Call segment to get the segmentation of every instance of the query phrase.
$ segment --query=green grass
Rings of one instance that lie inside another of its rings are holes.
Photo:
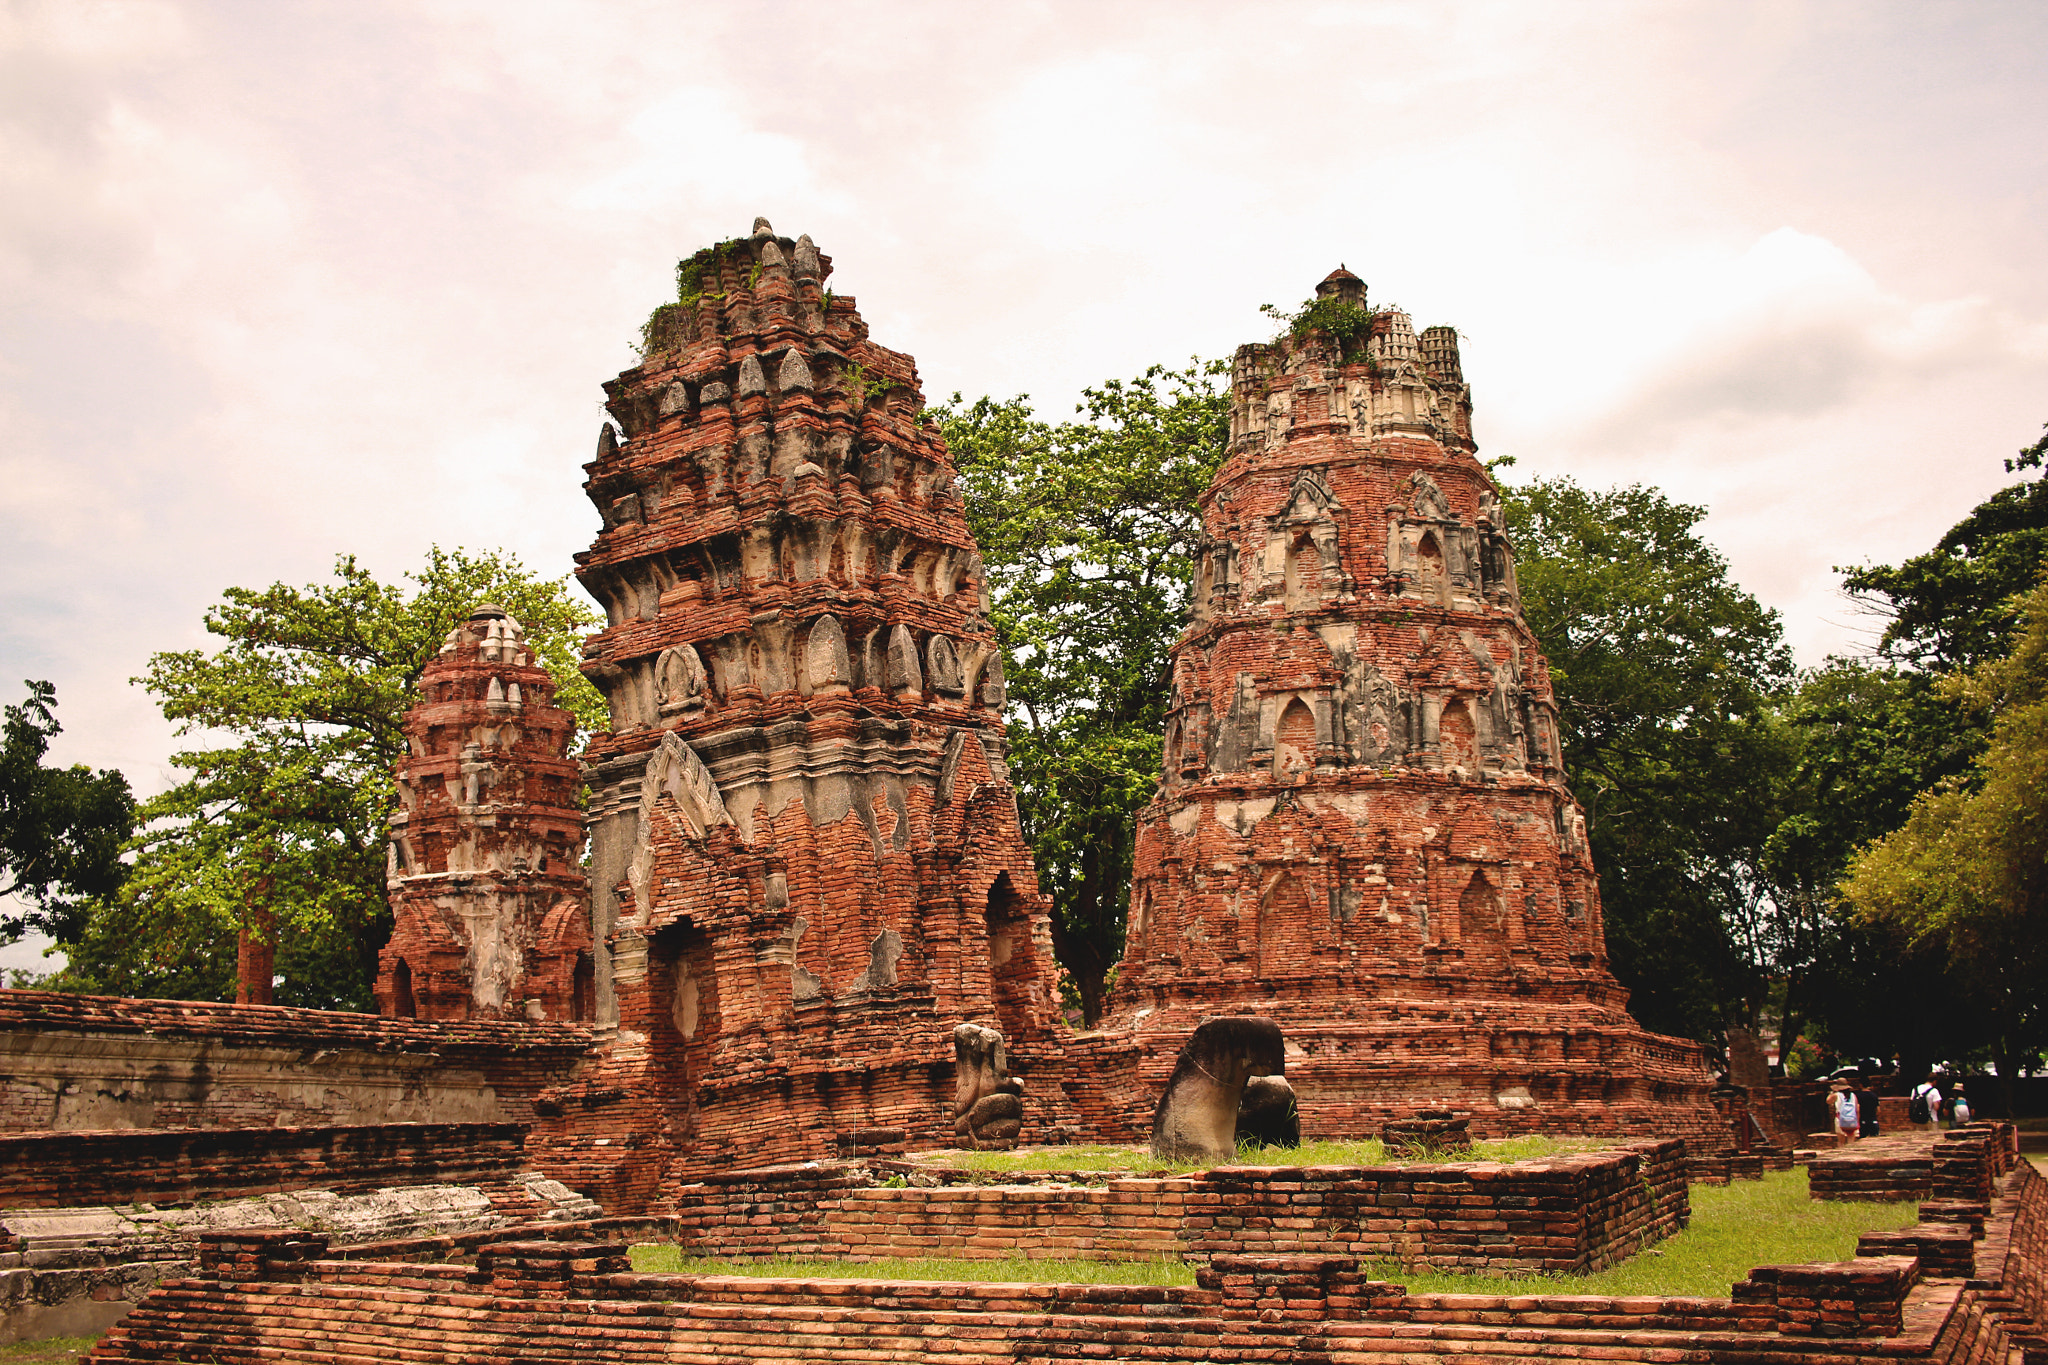
[[[0,1362],[6,1362],[10,1365],[69,1365],[83,1356],[98,1340],[94,1337],[59,1337],[0,1346]]]
[[[644,1245],[631,1248],[630,1261],[637,1272],[813,1279],[978,1281],[1004,1283],[1070,1283],[1150,1285],[1193,1285],[1194,1268],[1179,1260],[1116,1261],[1009,1258],[997,1260],[970,1260],[939,1258],[894,1258],[863,1262],[825,1258],[785,1257],[748,1261],[683,1256],[674,1245]]]
[[[1725,1297],[1753,1266],[1853,1259],[1857,1238],[1865,1231],[1898,1228],[1917,1221],[1917,1202],[1886,1204],[1811,1200],[1804,1168],[1722,1186],[1693,1186],[1691,1227],[1612,1268],[1586,1276],[1546,1275],[1499,1277],[1428,1273],[1385,1263],[1365,1266],[1374,1278],[1405,1285],[1413,1293]],[[808,1278],[1181,1285],[1193,1284],[1193,1268],[1179,1261],[893,1259],[863,1262],[808,1257],[745,1261],[683,1256],[673,1245],[646,1245],[631,1249],[633,1267],[640,1272]]]
[[[1378,1138],[1349,1141],[1308,1141],[1296,1149],[1242,1147],[1233,1164],[1271,1166],[1416,1164],[1427,1161],[1483,1161],[1514,1162],[1600,1149],[1610,1144],[1591,1139],[1566,1139],[1534,1135],[1476,1142],[1472,1151],[1435,1157],[1390,1157]],[[1078,1146],[990,1152],[951,1151],[926,1155],[930,1164],[979,1173],[1162,1173],[1183,1174],[1207,1168],[1216,1163],[1168,1164],[1157,1161],[1145,1147]]]
[[[1762,1181],[1736,1181],[1724,1186],[1692,1186],[1690,1227],[1609,1269],[1584,1276],[1537,1275],[1502,1278],[1418,1272],[1380,1263],[1369,1267],[1373,1276],[1405,1284],[1412,1293],[1537,1294],[1576,1294],[1726,1298],[1753,1266],[1853,1259],[1857,1240],[1864,1231],[1901,1228],[1917,1221],[1918,1202],[1876,1203],[1813,1200],[1809,1197],[1807,1173],[1804,1169],[1768,1173]]]

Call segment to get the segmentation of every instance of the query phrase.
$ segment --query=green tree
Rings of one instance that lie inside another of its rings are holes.
[[[1227,365],[1196,361],[1177,371],[1156,365],[1136,378],[1085,390],[1078,420],[1052,424],[1035,417],[1027,398],[966,402],[958,395],[935,412],[963,476],[968,518],[986,562],[992,621],[1006,651],[1010,702],[1009,761],[1043,887],[1053,902],[1054,947],[1090,1026],[1097,1020],[1123,944],[1137,812],[1151,800],[1159,776],[1163,727],[1171,692],[1169,652],[1184,622],[1200,518],[1196,502],[1225,455],[1228,427]]]
[[[1916,797],[1901,828],[1856,854],[1841,890],[1845,901],[1865,921],[1897,929],[1910,943],[1935,945],[1944,952],[1985,1022],[1998,1072],[2009,1088],[2019,1062],[2032,1062],[2048,1042],[2048,583],[2028,593],[2006,648],[1941,684],[1943,697],[1991,717],[1988,745],[1974,761],[1973,781],[1948,780]]]
[[[1774,895],[1765,848],[1790,809],[1782,781],[1794,742],[1772,715],[1772,700],[1793,676],[1778,617],[1730,580],[1726,561],[1696,531],[1706,511],[1638,485],[1599,492],[1559,477],[1503,488],[1526,619],[1548,658],[1557,699],[1568,782],[1586,814],[1600,877],[1611,962],[1641,1020],[1650,1027],[1710,1040],[1738,1016],[1754,1027],[1774,981],[1806,956],[1811,935]]]
[[[2048,558],[2048,480],[2037,479],[2008,486],[1977,506],[1930,550],[1897,566],[1869,566],[1844,571],[1844,590],[1888,624],[1879,643],[1879,653],[1930,674],[1971,667],[2002,652],[2012,641],[2010,602],[2033,588]],[[2048,436],[2005,462],[2008,472],[2041,467],[2048,452]]]
[[[128,872],[119,854],[132,829],[134,804],[126,778],[117,770],[94,771],[82,765],[51,767],[44,764],[51,739],[62,730],[55,717],[55,687],[46,681],[26,681],[27,700],[4,708],[4,738],[0,738],[0,895],[22,903],[21,910],[0,910],[0,942],[13,942],[32,931],[58,936],[77,931],[92,903],[113,896]]]
[[[55,985],[128,994],[231,998],[234,988],[236,935],[242,927],[275,920],[281,1004],[369,1008],[376,958],[391,924],[384,892],[385,826],[395,798],[393,769],[406,747],[401,724],[421,672],[451,628],[481,602],[494,601],[521,621],[538,656],[558,678],[560,699],[587,729],[601,720],[603,703],[576,669],[580,635],[598,621],[561,581],[538,578],[511,556],[435,549],[406,586],[379,583],[349,555],[338,558],[332,583],[231,590],[206,615],[206,628],[226,642],[219,650],[156,654],[140,679],[179,731],[211,742],[172,758],[190,776],[141,807],[133,871],[119,897],[63,944],[72,961]]]

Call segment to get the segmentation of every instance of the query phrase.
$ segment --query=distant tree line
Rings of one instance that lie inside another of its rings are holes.
[[[1600,873],[1611,962],[1644,1025],[1719,1046],[1728,1028],[1776,1029],[1795,1068],[1829,1054],[1994,1062],[2003,1076],[2039,1062],[2048,1031],[2048,557],[2047,438],[2006,463],[2020,479],[1973,510],[1931,549],[1901,564],[1845,570],[1845,588],[1885,622],[1871,653],[1795,670],[1777,617],[1731,580],[1726,562],[1698,533],[1705,511],[1639,485],[1598,491],[1561,478],[1501,482],[1526,616],[1551,663],[1571,788],[1584,809]],[[345,556],[328,584],[228,591],[205,619],[220,648],[155,655],[139,682],[197,745],[174,756],[181,782],[136,806],[120,774],[46,765],[56,697],[45,683],[8,709],[0,773],[0,884],[25,908],[0,920],[0,939],[50,933],[69,959],[43,986],[138,995],[232,999],[237,933],[275,919],[280,1003],[368,1009],[376,955],[389,931],[382,851],[410,691],[447,630],[479,601],[496,600],[520,619],[586,729],[602,724],[603,703],[575,669],[580,636],[597,622],[562,580],[538,578],[509,556],[434,550],[404,586],[382,584]],[[1154,797],[1170,683],[1169,652],[1185,620],[1201,493],[1226,454],[1225,365],[1198,361],[1089,388],[1071,420],[1041,417],[1026,398],[954,400],[934,409],[960,469],[969,520],[987,565],[992,621],[1008,655],[1010,768],[1052,916],[1064,990],[1089,1024],[1099,1016],[1122,951],[1136,813]]]

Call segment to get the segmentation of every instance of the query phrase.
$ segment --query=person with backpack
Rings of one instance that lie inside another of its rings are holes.
[[[1937,1085],[1938,1073],[1929,1073],[1924,1082],[1913,1090],[1909,1102],[1909,1119],[1918,1128],[1929,1130],[1939,1129],[1940,1123],[1942,1097]]]
[[[1858,1138],[1860,1127],[1860,1114],[1856,1096],[1846,1080],[1838,1079],[1833,1083],[1829,1101],[1834,1120],[1835,1131],[1842,1136],[1845,1142],[1853,1142]]]

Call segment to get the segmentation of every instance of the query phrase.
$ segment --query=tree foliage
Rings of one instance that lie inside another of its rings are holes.
[[[1789,767],[1792,739],[1772,715],[1771,701],[1793,672],[1778,618],[1730,579],[1726,562],[1697,532],[1706,511],[1638,485],[1600,492],[1559,477],[1503,488],[1526,618],[1550,662],[1569,784],[1586,813],[1601,882],[1610,957],[1640,1019],[1650,1027],[1712,1040],[1737,1015],[1757,1015],[1774,977],[1808,957],[1814,907],[1777,900],[1766,848],[1788,810],[1779,776]]]
[[[55,717],[56,693],[49,681],[30,681],[24,703],[4,707],[4,738],[0,738],[0,895],[24,904],[20,911],[0,911],[0,942],[13,942],[29,931],[58,936],[77,930],[92,903],[113,896],[128,871],[119,854],[132,829],[134,804],[127,781],[119,771],[45,765],[50,740],[62,730]]]
[[[1938,947],[1963,979],[1969,998],[1985,1019],[2000,1076],[2011,1078],[2016,1060],[2033,1058],[2048,1041],[2048,583],[2028,594],[2011,646],[1941,684],[1944,698],[1991,716],[1989,743],[1973,764],[1973,782],[1950,778],[1915,798],[1901,827],[1857,854],[1842,888],[1844,899],[1864,921],[1895,929],[1911,944]]]
[[[72,961],[56,984],[128,994],[228,998],[233,993],[236,934],[265,908],[276,917],[280,1004],[368,1008],[376,955],[390,929],[384,893],[385,826],[395,799],[393,767],[406,751],[402,722],[421,672],[453,625],[483,601],[497,602],[523,623],[536,653],[559,680],[559,699],[588,728],[602,717],[602,702],[576,669],[578,641],[596,619],[559,580],[539,579],[510,556],[435,549],[406,586],[380,583],[350,555],[338,558],[332,583],[228,590],[205,618],[206,629],[226,642],[219,650],[157,653],[140,679],[179,731],[204,743],[172,757],[188,777],[141,807],[133,871],[119,898],[63,944]]]
[[[1009,761],[1043,887],[1052,900],[1055,949],[1088,1023],[1095,1022],[1121,949],[1131,873],[1135,816],[1156,790],[1170,683],[1169,652],[1186,617],[1193,548],[1201,530],[1197,501],[1225,454],[1229,409],[1222,362],[1196,362],[1176,371],[1157,365],[1131,381],[1113,380],[1085,391],[1077,420],[1052,424],[1036,417],[1027,398],[954,400],[935,412],[963,476],[968,516],[987,565],[992,621],[1007,654],[1010,704]]]
[[[1919,670],[1938,672],[1970,667],[2001,654],[2011,641],[2011,600],[2033,588],[2048,557],[2048,479],[2017,482],[1993,495],[1946,533],[1933,549],[1895,566],[1869,566],[1845,571],[1844,589],[1888,623],[1879,643],[1879,652]],[[2005,463],[2008,471],[2041,468],[2048,445],[2047,436]]]

